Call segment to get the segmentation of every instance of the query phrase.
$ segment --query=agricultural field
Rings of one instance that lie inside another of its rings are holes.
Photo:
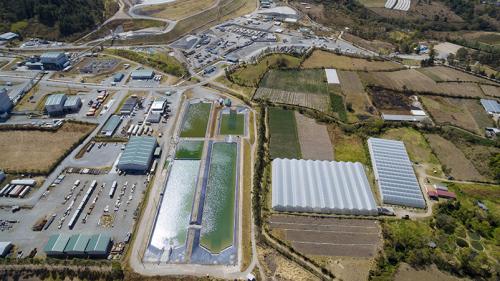
[[[289,281],[305,281],[316,280],[317,276],[313,275],[312,273],[305,269],[301,266],[294,262],[284,256],[277,251],[270,247],[262,247],[257,244],[257,252],[259,261],[262,261],[261,264],[262,273],[267,277],[272,277],[278,280]]]
[[[461,150],[467,159],[473,164],[476,169],[487,181],[491,181],[494,177],[493,171],[489,165],[490,160],[493,155],[500,153],[500,148],[490,145],[490,146],[472,143],[467,141],[462,138],[458,138],[454,137],[449,139],[457,148]]]
[[[291,92],[282,90],[266,88],[259,88],[254,95],[254,99],[259,100],[267,100],[274,103],[281,104],[287,104],[305,107],[314,109],[323,112],[329,112],[331,107],[330,106],[330,99],[328,95],[320,94],[311,94],[295,92]]]
[[[222,135],[244,135],[245,133],[245,116],[244,114],[230,113],[228,114],[222,114],[219,133]]]
[[[405,93],[385,89],[377,87],[369,87],[367,89],[373,103],[373,104],[378,110],[387,114],[409,114],[411,109],[411,100],[409,96],[404,94]]]
[[[271,70],[265,75],[260,84],[260,87],[255,94],[254,99],[262,99],[277,103],[296,105],[310,108],[325,112],[330,112],[329,103],[330,105],[329,92],[335,90],[330,88],[326,82],[326,76],[324,70],[316,69],[311,70]]]
[[[442,164],[445,171],[448,174],[459,180],[473,180],[480,181],[485,179],[476,169],[463,153],[451,142],[438,135],[434,134],[427,134],[426,137],[430,145]]]
[[[465,281],[464,279],[456,277],[451,274],[441,271],[434,265],[424,269],[415,269],[406,263],[402,263],[398,268],[394,276],[394,281],[422,280],[431,281]]]
[[[329,125],[327,129],[334,149],[334,158],[336,161],[355,162],[359,162],[365,165],[369,165],[368,152],[364,145],[364,142],[362,138],[355,134],[348,135],[343,132],[340,128],[334,125]]]
[[[358,75],[356,72],[340,71],[338,73],[341,87],[343,95],[344,95],[346,104],[350,104],[354,113],[358,119],[365,119],[373,117],[376,109],[372,105],[370,100]]]
[[[379,71],[396,70],[401,69],[404,67],[394,62],[386,61],[370,60],[361,58],[357,58],[346,56],[338,55],[330,52],[319,50],[317,50],[312,53],[310,57],[303,62],[302,67],[306,69],[311,68],[334,68],[339,70],[354,71]]]
[[[380,244],[381,240],[379,237],[380,227],[377,221],[373,220],[344,219],[328,218],[317,218],[297,216],[274,215],[269,218],[270,231],[280,239],[289,243],[299,252],[307,255],[324,256],[372,257],[376,256],[376,250]]]
[[[421,101],[435,122],[439,124],[451,124],[481,135],[484,135],[484,128],[487,127],[492,126],[493,122],[492,120],[484,110],[477,100],[457,99],[432,96],[421,96]]]
[[[269,120],[270,150],[271,158],[278,158],[299,159],[301,156],[300,144],[298,136],[297,123],[295,118],[294,111],[277,108],[269,108],[268,115]]]
[[[485,84],[490,84],[495,85],[495,83],[485,79],[468,74],[448,67],[440,66],[436,66],[434,67],[430,67],[420,68],[417,70],[437,82],[473,82]]]
[[[382,136],[382,138],[397,140],[405,142],[404,143],[407,151],[411,161],[420,163],[425,165],[426,171],[429,174],[440,176],[443,174],[442,173],[439,160],[433,152],[430,145],[422,134],[414,129],[403,127],[404,128],[391,129],[385,132]]]
[[[295,68],[299,66],[301,61],[300,58],[285,54],[273,54],[267,56],[263,58],[256,64],[252,64],[239,68],[233,73],[229,74],[232,81],[243,86],[252,87],[256,87],[266,72],[271,68],[277,67],[284,68]]]
[[[305,116],[295,111],[295,118],[297,123],[298,135],[301,149],[302,159],[321,160],[333,160],[333,150],[327,130],[326,125],[319,124],[313,119]]]
[[[500,46],[500,34],[493,32],[484,32],[481,31],[477,32],[472,32],[460,33],[459,36],[472,41],[478,41],[485,44],[493,46]]]
[[[326,79],[325,71],[320,69],[315,69],[311,70],[271,70],[265,75],[260,84],[260,87],[276,89],[287,91],[315,94],[324,94],[328,93],[328,85]]]
[[[178,146],[176,150],[175,158],[177,159],[188,160],[200,160],[202,156],[203,151],[204,141],[181,141]]]
[[[0,130],[0,168],[9,173],[19,172],[18,173],[32,172],[45,174],[50,172],[50,170],[54,164],[74,147],[96,127],[92,124],[82,124],[70,122],[66,122],[56,131],[28,130]]]
[[[438,83],[421,72],[414,69],[405,70],[390,72],[378,72],[360,73],[360,76],[363,82],[367,85],[378,86],[398,91],[402,91],[407,90],[411,91],[460,97],[483,97],[484,94],[479,86],[475,83],[443,82]]]
[[[208,120],[210,116],[211,107],[211,103],[201,103],[197,103],[189,104],[182,126],[181,130],[180,137],[205,137],[208,125]]]
[[[137,13],[143,15],[157,18],[174,20],[178,20],[194,15],[203,11],[211,7],[218,2],[215,0],[184,0],[182,1],[177,1],[170,3],[142,7],[137,10]]]
[[[497,98],[500,97],[500,86],[484,85],[482,85],[480,86],[482,90],[486,96],[497,97]]]

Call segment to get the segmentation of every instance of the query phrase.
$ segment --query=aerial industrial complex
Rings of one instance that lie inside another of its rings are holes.
[[[411,18],[435,4],[443,9],[447,5],[406,1],[358,2],[352,5],[328,1],[228,0],[135,0],[104,1],[107,20],[65,38],[57,21],[60,42],[26,36],[27,31],[11,28],[0,35],[0,275],[7,279],[42,279],[137,280],[151,277],[244,280],[411,280],[466,278],[473,280],[495,280],[498,276],[498,254],[500,155],[500,83],[492,68],[482,65],[487,47],[468,44],[461,49],[439,37],[407,47],[406,43],[426,34],[401,32],[388,28],[404,14]],[[358,12],[371,19],[375,14],[395,17],[373,25],[370,34],[390,30],[391,43],[365,40],[343,17]],[[450,22],[464,24],[455,13],[445,10]],[[474,63],[464,66],[456,63],[466,55]],[[428,16],[441,19],[442,13]]]

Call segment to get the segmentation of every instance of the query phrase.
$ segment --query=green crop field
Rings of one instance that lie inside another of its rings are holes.
[[[243,114],[229,113],[231,114],[223,114],[222,116],[220,128],[220,134],[223,135],[244,135],[245,123],[245,115]]]
[[[309,69],[305,70],[271,70],[265,75],[260,84],[260,87],[283,90],[285,91],[318,94],[327,94],[328,90],[325,72],[323,69]]]
[[[205,205],[203,210],[202,225],[200,244],[213,253],[218,253],[232,245],[234,233],[234,205],[236,185],[237,144],[233,143],[224,143],[221,142],[213,144],[212,153],[205,200]]]
[[[294,111],[279,109],[281,108],[269,108],[270,148],[271,158],[282,158],[297,159],[301,157],[300,146],[298,136],[296,120],[294,115]]]
[[[176,159],[191,160],[200,160],[202,156],[204,141],[182,141],[178,146],[175,157]]]
[[[190,104],[183,124],[181,132],[180,137],[205,137],[207,129],[209,116],[210,116],[211,104],[207,103],[197,103],[195,104]]]

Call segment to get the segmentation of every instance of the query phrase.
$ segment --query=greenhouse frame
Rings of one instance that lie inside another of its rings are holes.
[[[403,142],[399,141],[375,138],[369,138],[368,145],[376,181],[378,184],[383,203],[387,204],[404,206],[418,208],[425,208],[426,204],[411,162]]]
[[[311,160],[283,159],[276,158],[272,163],[272,206],[275,211],[326,213],[357,215],[377,215],[377,207],[362,163]]]

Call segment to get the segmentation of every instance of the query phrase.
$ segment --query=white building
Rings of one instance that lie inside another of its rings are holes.
[[[359,163],[345,162],[286,159],[275,159],[272,163],[272,208],[277,211],[327,213],[354,215],[377,215],[377,208],[363,165]]]

